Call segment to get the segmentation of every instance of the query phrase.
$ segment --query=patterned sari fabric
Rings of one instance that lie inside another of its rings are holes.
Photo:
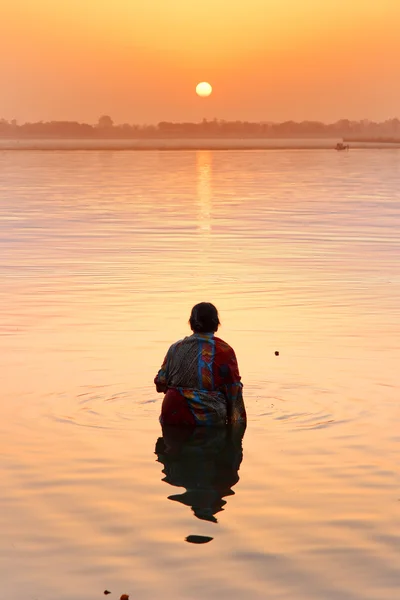
[[[227,343],[211,334],[194,334],[177,342],[171,346],[155,379],[157,391],[165,393],[160,420],[165,425],[223,425],[227,423],[246,423],[246,413],[243,400],[241,380],[234,351]]]

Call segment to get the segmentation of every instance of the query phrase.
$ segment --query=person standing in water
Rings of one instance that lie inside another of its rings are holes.
[[[193,334],[173,344],[169,349],[162,365],[154,381],[157,391],[165,394],[162,406],[160,420],[163,425],[199,425],[211,426],[238,423],[246,423],[247,417],[242,392],[243,387],[234,350],[225,342],[214,335],[217,331],[220,324],[218,312],[214,304],[203,302],[193,307],[189,321]]]

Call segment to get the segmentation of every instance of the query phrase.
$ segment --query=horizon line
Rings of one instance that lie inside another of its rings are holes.
[[[21,127],[25,125],[54,124],[73,124],[86,125],[94,128],[99,127],[104,127],[117,128],[126,126],[142,128],[158,127],[165,124],[178,126],[183,125],[193,125],[200,126],[206,124],[234,124],[268,126],[275,126],[291,124],[295,125],[314,124],[322,125],[328,127],[343,123],[370,125],[372,124],[381,125],[387,123],[398,122],[400,126],[400,117],[395,116],[382,120],[374,120],[366,118],[352,119],[345,117],[329,121],[323,121],[315,119],[304,119],[300,120],[288,119],[279,121],[267,120],[256,120],[254,121],[242,119],[226,119],[214,117],[212,119],[204,117],[200,120],[195,121],[187,120],[182,121],[162,119],[156,122],[148,123],[139,123],[123,121],[118,123],[113,120],[108,114],[103,114],[97,120],[97,122],[88,122],[84,120],[70,119],[61,118],[48,120],[47,119],[19,121],[18,119],[8,119],[0,117],[0,124]]]

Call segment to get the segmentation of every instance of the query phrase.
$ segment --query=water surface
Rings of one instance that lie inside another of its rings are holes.
[[[2,401],[0,407],[0,475],[4,490],[0,497],[0,555],[2,599],[85,600],[101,598],[105,589],[134,598],[328,600],[395,600],[400,586],[400,407],[400,151],[208,151],[172,152],[0,152],[0,352],[2,368]],[[203,299],[215,302],[221,311],[221,336],[235,347],[244,381],[249,423],[243,438],[198,433],[186,439],[163,436],[158,421],[160,400],[151,383],[169,344],[186,334],[190,306]]]

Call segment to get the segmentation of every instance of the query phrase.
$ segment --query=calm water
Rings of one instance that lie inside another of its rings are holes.
[[[347,152],[311,151],[195,152],[0,152],[0,348],[2,379],[0,414],[0,576],[0,599],[95,600],[108,588],[116,599],[124,592],[137,599],[170,599],[396,600],[400,593],[400,367],[400,150]],[[186,440],[162,433],[158,421],[160,401],[151,383],[169,344],[187,333],[187,319],[193,302],[213,300],[220,309],[223,326],[219,334],[235,347],[242,373],[249,418],[241,453],[241,432],[196,435]],[[202,545],[185,542],[189,535],[214,539]]]

